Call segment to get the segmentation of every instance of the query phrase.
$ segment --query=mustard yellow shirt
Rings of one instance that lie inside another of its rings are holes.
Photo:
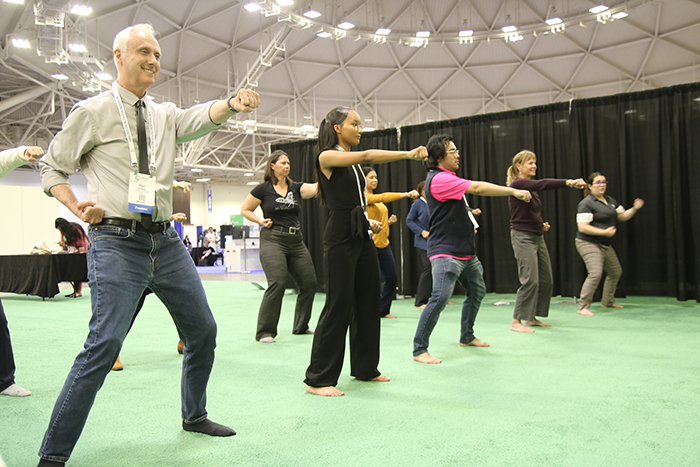
[[[401,199],[401,193],[387,192],[388,193],[376,194],[371,194],[367,193],[367,213],[369,218],[381,222],[383,227],[379,233],[373,233],[373,240],[377,248],[386,248],[390,243],[388,238],[390,231],[388,221],[389,217],[388,213],[388,209],[383,202],[391,202]]]

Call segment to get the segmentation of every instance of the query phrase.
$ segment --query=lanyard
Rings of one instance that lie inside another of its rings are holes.
[[[362,206],[363,210],[366,210],[366,200],[364,195],[362,191],[359,177],[358,170],[360,171],[363,169],[357,169],[356,165],[351,166],[355,176],[357,185],[360,202],[361,206]],[[343,148],[336,144],[336,150],[344,152],[346,151]],[[365,214],[367,217],[366,213]]]
[[[463,199],[466,206],[467,212],[470,219],[474,227],[478,229],[479,225],[471,211],[471,209],[466,198],[466,195],[463,195]]]
[[[116,102],[117,107],[129,150],[131,165],[137,174],[139,170],[139,161],[137,156],[133,138],[128,123],[124,107],[121,98],[117,89],[116,81],[112,83],[112,93]],[[145,104],[148,115],[148,120],[149,136],[148,140],[149,172],[153,173],[155,169],[154,156],[154,151],[155,135],[152,112],[149,106]]]

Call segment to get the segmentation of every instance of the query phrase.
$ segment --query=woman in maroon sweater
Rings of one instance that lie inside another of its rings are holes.
[[[508,197],[511,217],[511,241],[518,268],[519,280],[521,285],[517,292],[511,330],[529,333],[534,332],[529,326],[551,326],[539,320],[535,316],[547,317],[553,285],[552,273],[549,255],[543,235],[550,227],[549,223],[543,221],[541,214],[541,202],[538,191],[561,188],[566,186],[583,189],[585,185],[584,179],[552,179],[532,180],[536,173],[537,166],[535,153],[524,149],[514,156],[512,163],[507,172],[507,185],[513,188],[531,191],[532,198],[530,203],[525,203],[512,196]]]

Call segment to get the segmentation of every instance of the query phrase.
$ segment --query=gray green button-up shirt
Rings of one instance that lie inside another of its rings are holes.
[[[52,186],[69,183],[67,178],[79,167],[88,180],[88,198],[104,210],[104,216],[140,220],[142,214],[128,211],[128,186],[130,174],[135,172],[131,162],[126,138],[114,97],[111,92],[107,91],[77,103],[73,108],[49,146],[47,153],[40,162],[42,187],[49,196]],[[160,104],[144,99],[153,116],[155,131],[155,151],[156,203],[153,221],[167,221],[172,213],[172,186],[177,144],[196,139],[220,127],[211,121],[209,111],[212,101],[183,110],[170,103]],[[127,119],[133,138],[137,139],[137,96],[115,83],[124,106]]]

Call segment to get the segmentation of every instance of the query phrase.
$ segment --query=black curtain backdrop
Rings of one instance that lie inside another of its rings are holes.
[[[365,133],[357,150],[374,148],[407,150],[426,143],[431,135],[444,133],[452,136],[461,156],[458,175],[467,179],[487,181],[503,185],[513,156],[522,149],[534,150],[538,158],[538,178],[586,178],[591,172],[598,171],[606,175],[609,183],[607,193],[627,208],[638,197],[645,200],[645,207],[627,223],[619,223],[614,246],[624,268],[616,296],[635,295],[675,296],[679,300],[700,300],[700,251],[693,240],[700,237],[700,209],[693,207],[692,199],[700,199],[700,186],[696,181],[700,172],[700,82],[648,91],[582,100]],[[542,192],[543,218],[553,226],[545,235],[551,258],[554,277],[554,294],[567,297],[578,296],[586,273],[583,263],[574,246],[576,206],[583,196],[580,191],[567,188]],[[519,286],[515,261],[510,243],[508,202],[506,198],[469,196],[470,206],[482,208],[483,214],[477,218],[481,226],[477,235],[477,253],[485,269],[484,274],[488,292],[513,293]],[[412,295],[416,287],[420,262],[414,250],[412,232],[404,225],[411,201],[401,200],[388,205],[390,213],[396,214],[400,221],[392,226],[390,238],[399,274],[399,293]],[[315,263],[320,289],[326,288],[322,241],[328,209],[320,207],[317,199],[303,202],[301,220],[305,239]],[[401,161],[374,166],[380,180],[377,192],[410,190],[425,178],[426,172],[421,162]],[[271,150],[282,149],[290,155],[292,179],[309,182],[315,181],[316,140],[274,145]]]

